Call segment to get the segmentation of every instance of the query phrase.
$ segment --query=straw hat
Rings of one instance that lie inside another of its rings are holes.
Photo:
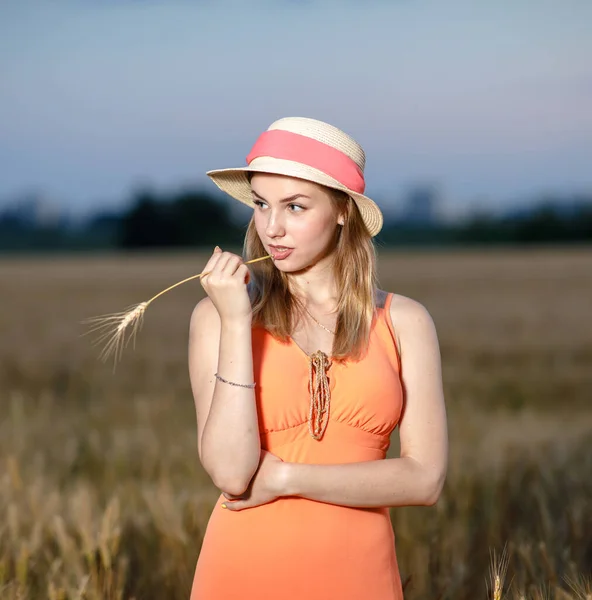
[[[314,119],[299,117],[288,117],[277,120],[257,139],[246,160],[248,166],[244,167],[211,170],[206,173],[221,190],[247,205],[254,207],[248,173],[259,172],[290,176],[310,181],[345,192],[356,202],[364,222],[371,236],[375,236],[382,228],[383,218],[381,211],[374,201],[363,195],[365,184],[364,176],[365,158],[364,150],[353,138],[334,126]]]

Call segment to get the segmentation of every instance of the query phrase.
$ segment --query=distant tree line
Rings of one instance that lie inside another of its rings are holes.
[[[202,247],[212,247],[218,244],[241,246],[248,218],[237,217],[229,202],[222,197],[198,190],[189,189],[175,194],[158,194],[149,190],[141,190],[134,194],[127,207],[119,211],[98,210],[82,224],[50,223],[36,222],[30,215],[23,219],[18,210],[7,210],[0,214],[0,251],[8,252],[45,251],[121,250]]]
[[[131,206],[121,217],[115,243],[122,248],[189,247],[210,246],[231,241],[239,241],[245,229],[231,219],[228,203],[220,201],[205,193],[197,191],[186,191],[168,199],[161,199],[148,192],[140,193]]]
[[[485,245],[587,244],[592,242],[592,197],[567,204],[560,199],[553,201],[544,201],[527,210],[517,211],[512,215],[495,216],[484,214],[474,215],[455,224],[422,226],[420,223],[414,226],[398,224],[386,225],[377,238],[386,245]]]
[[[577,205],[570,211],[563,211],[558,206],[548,203],[541,204],[525,215],[520,217],[503,217],[497,219],[485,216],[473,218],[458,228],[456,238],[461,243],[465,242],[496,243],[530,244],[588,242],[592,242],[592,202]]]
[[[171,195],[159,195],[149,190],[143,190],[135,194],[127,207],[118,212],[98,212],[83,224],[73,227],[62,223],[50,225],[31,222],[9,211],[0,212],[0,250],[5,252],[157,249],[174,248],[211,248],[217,244],[228,247],[241,248],[251,210],[234,201],[199,190],[187,190]],[[428,224],[387,221],[376,240],[380,247],[404,246],[564,244],[592,242],[592,197],[570,202],[560,199],[540,203],[533,208],[500,217],[477,215],[455,224],[432,223]]]

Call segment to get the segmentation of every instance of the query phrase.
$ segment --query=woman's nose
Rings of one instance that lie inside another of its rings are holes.
[[[270,215],[267,225],[266,230],[266,235],[270,237],[275,237],[284,234],[284,226],[280,219],[277,215]]]

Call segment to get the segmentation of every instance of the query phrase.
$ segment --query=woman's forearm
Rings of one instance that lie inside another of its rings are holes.
[[[240,494],[244,492],[257,469],[260,457],[260,441],[254,389],[235,386],[216,380],[209,415],[204,427],[202,443],[202,459],[216,486],[222,490],[231,494]],[[218,363],[218,373],[223,378],[236,383],[248,384],[253,382],[253,368],[251,326],[251,320],[221,324]]]
[[[338,505],[354,507],[388,507],[418,505],[433,505],[439,497],[444,479],[444,473],[426,468],[410,457],[404,457],[346,464],[329,465],[292,463],[285,463],[283,496],[297,496]]]

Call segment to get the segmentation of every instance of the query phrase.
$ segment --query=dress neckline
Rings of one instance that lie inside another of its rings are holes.
[[[311,354],[307,353],[294,339],[291,335],[288,337],[290,344],[296,348],[296,351],[302,355],[310,361],[312,355],[320,351],[318,350]],[[388,298],[391,294],[387,292],[383,292],[380,290],[376,293],[383,293],[384,297],[383,304],[378,306],[377,305],[377,310],[386,311],[386,306],[388,302]],[[333,364],[333,359],[332,354],[327,354],[320,350]],[[378,316],[377,314],[377,318],[383,317],[384,319],[384,314]]]
[[[300,353],[305,357],[310,360],[310,359],[312,355],[308,353],[296,342],[292,336],[289,336],[290,343],[294,346],[295,346],[296,350]],[[321,352],[331,360],[333,355],[329,354],[329,355],[320,350],[315,351],[311,354],[315,354],[315,353],[320,351]]]

